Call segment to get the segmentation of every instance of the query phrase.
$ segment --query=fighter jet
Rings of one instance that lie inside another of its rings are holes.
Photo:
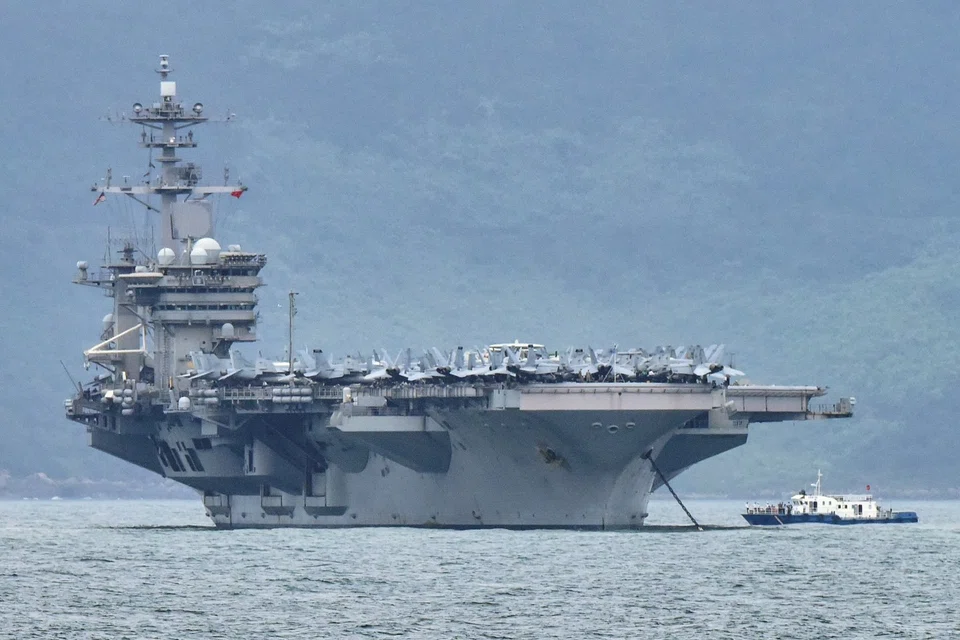
[[[287,370],[287,363],[275,363],[264,358],[260,357],[253,364],[243,358],[239,351],[231,350],[229,359],[223,359],[213,354],[196,351],[188,353],[188,371],[179,377],[191,380],[205,379],[220,382],[248,382],[258,379],[268,382],[277,383],[288,382],[293,378]]]
[[[293,382],[298,377],[296,372],[293,372],[289,362],[275,361],[265,358],[261,354],[254,363],[255,379],[262,382],[278,384]]]
[[[320,349],[315,349],[311,352],[304,349],[299,352],[299,360],[301,365],[297,367],[298,373],[304,377],[312,380],[324,382],[334,382],[340,384],[347,384],[355,382],[362,382],[364,377],[370,370],[356,365],[352,357],[348,356],[346,360],[342,362],[332,363],[324,352]]]
[[[509,362],[502,349],[489,349],[488,363],[487,368],[481,375],[488,376],[516,377],[516,373],[510,369]]]
[[[187,357],[187,372],[179,375],[180,378],[185,378],[190,380],[205,379],[213,379],[226,374],[229,367],[229,361],[223,360],[212,354],[205,353],[198,351],[190,351]]]
[[[258,374],[256,366],[245,359],[239,351],[235,349],[230,351],[229,367],[226,372],[218,380],[225,381],[231,380],[248,382],[256,379]]]
[[[447,375],[460,379],[464,379],[482,375],[489,370],[489,366],[482,362],[482,358],[473,350],[466,352],[462,346],[459,346],[454,353],[451,366],[447,372]]]
[[[435,347],[432,347],[429,351],[425,352],[425,356],[429,359],[431,367],[441,375],[446,376],[452,367],[453,354],[445,354]]]
[[[605,360],[598,357],[596,353],[590,347],[591,359],[598,364],[596,365],[601,381],[610,381],[615,382],[635,379],[637,373],[636,369],[623,365],[619,359],[618,348],[615,344],[611,349],[609,354]]]
[[[412,356],[412,350],[408,347],[404,353],[404,359],[400,366],[399,375],[404,378],[409,382],[418,382],[442,379],[445,374],[437,369],[434,359],[429,352],[425,351],[421,357],[415,361]]]
[[[555,377],[561,368],[561,361],[551,359],[543,352],[538,351],[535,345],[528,345],[526,349],[526,357],[523,361],[511,345],[503,348],[507,362],[507,368],[517,375],[530,378],[544,376]]]
[[[711,345],[699,355],[699,361],[693,372],[697,376],[703,378],[708,382],[723,383],[727,382],[730,378],[743,376],[745,374],[729,365],[722,364],[722,360],[724,355],[725,345],[721,344],[717,345]]]
[[[383,349],[380,354],[374,351],[374,357],[376,360],[376,365],[372,359],[368,365],[369,372],[363,376],[363,382],[374,382],[384,380],[397,379],[401,379],[399,361],[402,356],[402,351],[395,360],[391,360],[385,349]]]

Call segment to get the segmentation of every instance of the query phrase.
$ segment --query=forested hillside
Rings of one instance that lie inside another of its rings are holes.
[[[69,283],[77,260],[100,262],[104,232],[149,220],[125,202],[93,207],[89,186],[111,166],[116,179],[140,179],[148,159],[136,146],[138,130],[117,120],[130,103],[154,99],[156,54],[169,53],[182,96],[204,102],[211,117],[237,113],[230,124],[210,124],[197,133],[207,179],[218,181],[225,165],[251,189],[243,198],[219,203],[219,237],[270,254],[261,301],[263,350],[281,355],[286,334],[284,293],[299,290],[298,340],[331,352],[536,339],[553,347],[725,343],[753,382],[830,385],[831,396],[856,395],[858,417],[848,421],[754,426],[747,445],[698,466],[677,480],[685,492],[739,494],[794,489],[822,468],[832,488],[855,488],[867,482],[890,491],[960,491],[955,467],[960,298],[958,271],[958,32],[960,13],[954,3],[847,5],[805,3],[727,7],[687,3],[469,2],[457,3],[233,3],[228,7],[175,1],[176,20],[157,20],[147,5],[100,2],[7,4],[0,28],[0,96],[9,113],[2,121],[0,285],[4,303],[0,405],[0,467],[12,473],[123,479],[137,474],[106,456],[85,449],[82,430],[62,418],[62,401],[72,389],[59,361],[80,377],[83,349],[95,342],[109,301]]]

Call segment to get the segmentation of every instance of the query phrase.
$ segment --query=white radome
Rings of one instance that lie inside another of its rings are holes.
[[[157,259],[159,265],[163,266],[167,266],[173,263],[176,257],[176,255],[174,251],[168,247],[164,247],[158,252]]]
[[[194,245],[194,249],[201,248],[206,252],[209,263],[215,262],[218,260],[221,250],[221,246],[214,238],[204,237],[196,241]]]
[[[190,263],[193,265],[202,265],[207,264],[210,262],[208,254],[206,250],[199,246],[195,246],[190,253]]]

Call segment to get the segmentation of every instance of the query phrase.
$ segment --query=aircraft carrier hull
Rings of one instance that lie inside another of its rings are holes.
[[[465,528],[484,527],[530,528],[551,527],[595,529],[636,527],[642,525],[655,472],[640,455],[665,441],[678,416],[666,412],[635,418],[642,422],[610,431],[609,417],[601,426],[590,426],[604,416],[586,413],[560,416],[546,412],[506,414],[486,411],[445,414],[442,423],[449,426],[450,465],[444,473],[418,472],[372,451],[362,472],[350,474],[332,466],[327,469],[323,502],[335,508],[310,514],[308,505],[322,503],[317,497],[285,494],[277,502],[292,508],[266,513],[262,507],[263,496],[230,495],[229,512],[211,516],[219,526],[419,526]],[[346,507],[342,514],[334,512],[337,505]]]
[[[763,387],[713,388],[703,385],[631,383],[611,384],[564,384],[356,388],[345,394],[343,389],[307,389],[279,397],[277,389],[207,389],[194,393],[194,406],[158,416],[111,416],[75,407],[74,418],[87,423],[94,447],[197,489],[212,522],[223,528],[382,526],[613,529],[642,527],[651,491],[697,462],[746,442],[748,422],[810,418],[809,399],[823,393],[817,387]]]

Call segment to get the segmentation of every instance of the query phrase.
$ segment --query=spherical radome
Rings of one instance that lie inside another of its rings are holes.
[[[213,252],[217,252],[221,251],[221,246],[215,239],[207,237],[198,239],[194,244],[194,247],[201,247],[209,253]]]
[[[194,265],[203,265],[209,263],[209,257],[207,252],[203,247],[196,246],[191,250],[190,257],[190,262]]]
[[[176,257],[175,253],[172,249],[168,247],[164,247],[158,252],[157,259],[158,263],[162,266],[167,266],[173,263]]]
[[[214,263],[218,261],[221,250],[221,246],[215,239],[207,237],[198,239],[194,244],[194,248],[202,248],[207,254],[207,263]]]

